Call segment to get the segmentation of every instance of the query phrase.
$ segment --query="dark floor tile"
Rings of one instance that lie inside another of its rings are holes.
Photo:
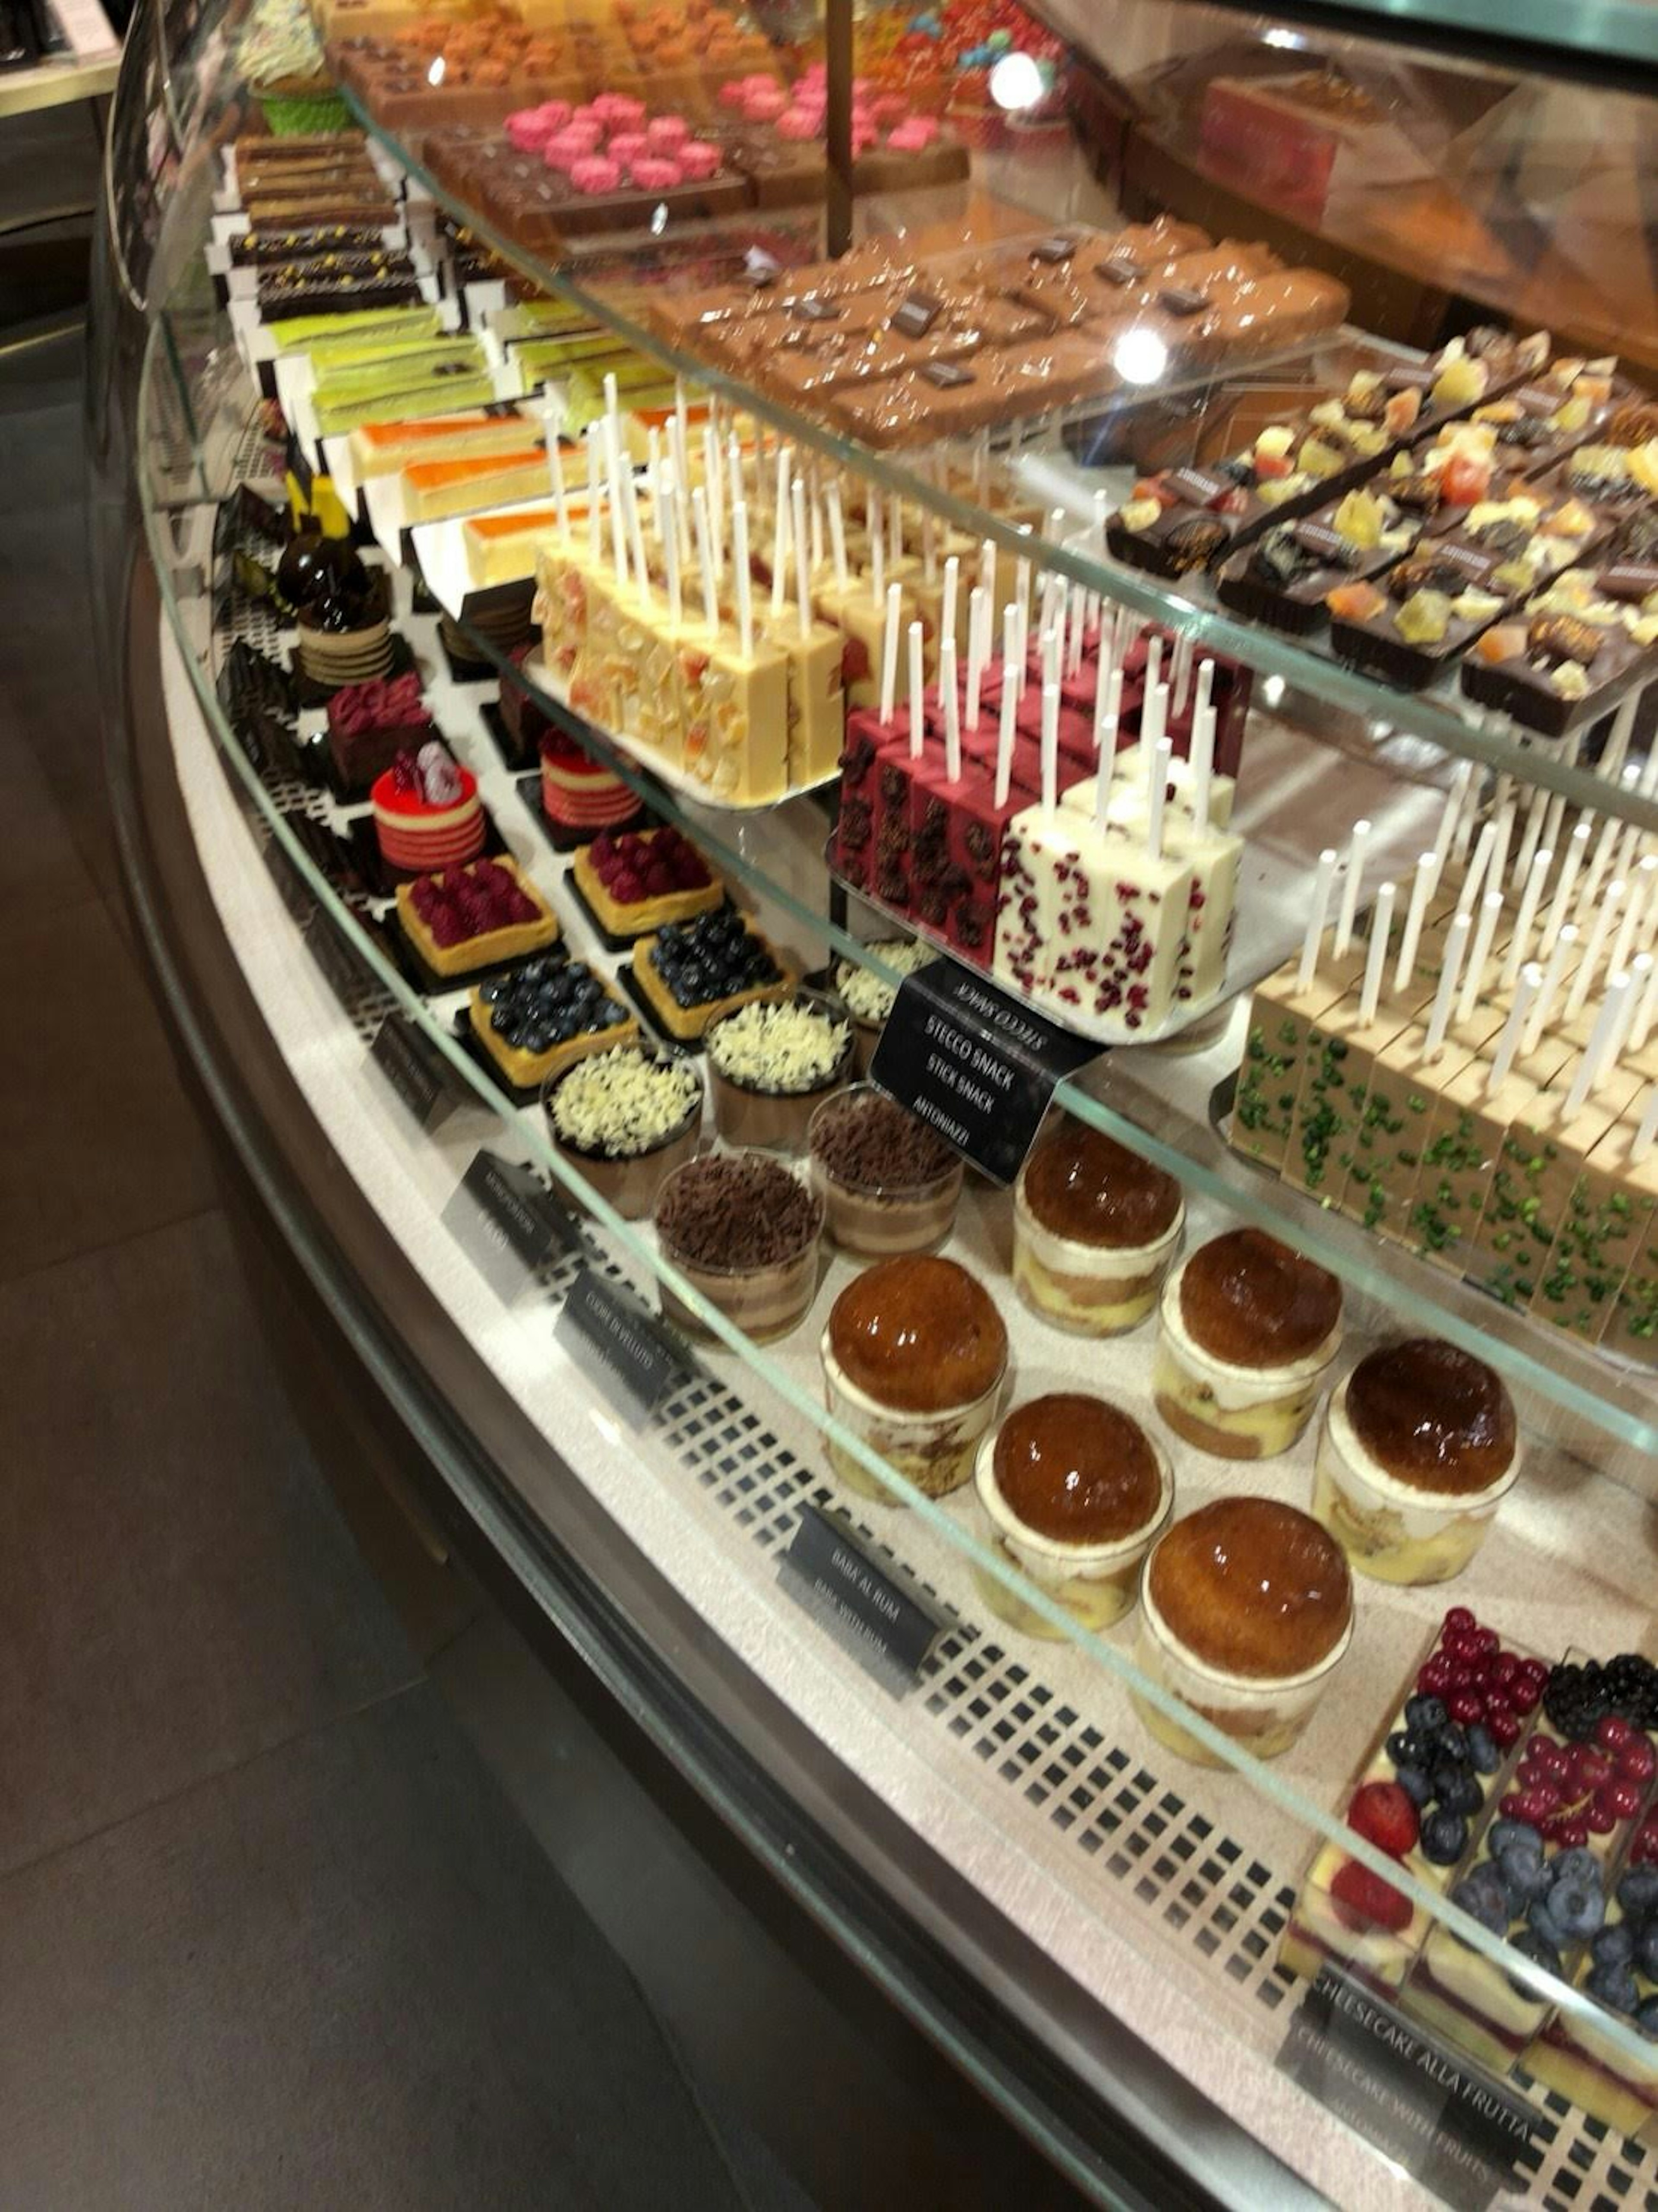
[[[52,796],[44,775],[19,729],[11,722],[0,702],[0,819],[6,824],[6,836],[0,843],[0,925],[9,933],[34,919],[48,919],[99,895],[93,878],[80,861],[64,812]]]
[[[414,1657],[342,1525],[271,1374],[219,1214],[210,1213],[0,1287],[0,1344],[6,1347],[0,1436],[0,1868],[15,1866],[413,1679]],[[106,1085],[104,1108],[112,1142],[122,1133]]]
[[[422,1686],[289,1746],[0,1884],[0,2047],[7,2051],[0,2202],[39,2212],[149,2212],[149,2208],[236,2207],[238,2212],[518,2212],[739,2211],[737,2193],[642,1999],[441,1711],[435,1692]]]
[[[87,1249],[177,1220],[214,1203],[216,1193],[201,1139],[140,972],[101,906],[86,903],[18,925],[8,933],[11,972],[36,979],[7,1060],[7,1079],[0,1097],[0,1280],[9,1280]]]

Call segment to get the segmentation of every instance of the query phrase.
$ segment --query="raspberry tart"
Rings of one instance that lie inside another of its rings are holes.
[[[484,859],[398,884],[396,896],[398,919],[405,938],[428,969],[440,977],[457,978],[522,957],[555,944],[561,933],[557,919],[539,891],[512,859]]]
[[[473,774],[459,764],[435,739],[423,746],[417,756],[402,752],[373,784],[371,796],[376,842],[386,866],[405,874],[428,874],[474,860],[483,850],[487,835],[486,818]]]
[[[604,832],[576,852],[572,871],[576,888],[597,925],[612,940],[626,941],[714,910],[725,902],[724,886],[694,846],[674,824],[640,832]]]

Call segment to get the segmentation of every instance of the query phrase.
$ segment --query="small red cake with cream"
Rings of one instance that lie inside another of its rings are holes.
[[[376,836],[382,856],[389,866],[409,873],[433,872],[473,860],[483,849],[487,823],[474,775],[452,758],[442,745],[433,740],[416,755],[403,752],[372,785],[371,798]]]

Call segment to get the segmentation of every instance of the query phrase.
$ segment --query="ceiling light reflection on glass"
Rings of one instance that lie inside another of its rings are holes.
[[[1046,94],[1047,83],[1041,64],[1029,54],[1017,52],[1007,53],[992,68],[987,83],[992,100],[1005,111],[1020,112],[1035,106]]]
[[[1156,331],[1145,326],[1134,326],[1121,333],[1112,351],[1112,362],[1118,374],[1131,384],[1149,385],[1160,380],[1167,370],[1169,356],[1167,344]]]

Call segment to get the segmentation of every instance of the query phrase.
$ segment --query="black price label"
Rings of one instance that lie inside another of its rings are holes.
[[[605,1279],[591,1267],[583,1267],[565,1301],[555,1330],[556,1338],[618,1413],[631,1423],[648,1418],[671,1388],[697,1370],[692,1359],[672,1331],[625,1288]]]
[[[444,1059],[434,1042],[407,1017],[395,1012],[386,1015],[371,1045],[371,1057],[383,1070],[409,1110],[423,1128],[435,1127],[459,1103]]]
[[[876,1049],[870,1073],[875,1082],[931,1127],[957,1152],[999,1184],[1014,1181],[1046,1113],[1056,1085],[1095,1057],[1100,1048],[1035,1012],[952,961],[940,958],[904,979]]]
[[[786,1586],[875,1677],[896,1692],[912,1685],[945,1624],[896,1563],[878,1559],[865,1546],[845,1519],[807,1504],[780,1570]]]
[[[443,1221],[502,1298],[511,1299],[541,1270],[566,1254],[586,1249],[580,1228],[560,1197],[544,1186],[531,1169],[508,1161],[485,1149],[477,1153],[443,1212]]]
[[[1465,2060],[1445,2051],[1388,2004],[1326,1966],[1311,1985],[1291,2020],[1278,2061],[1280,2069],[1421,2182],[1434,2197],[1460,2212],[1485,2212],[1497,2193],[1515,2187],[1516,2160],[1527,2148],[1538,2118],[1523,2101]]]

